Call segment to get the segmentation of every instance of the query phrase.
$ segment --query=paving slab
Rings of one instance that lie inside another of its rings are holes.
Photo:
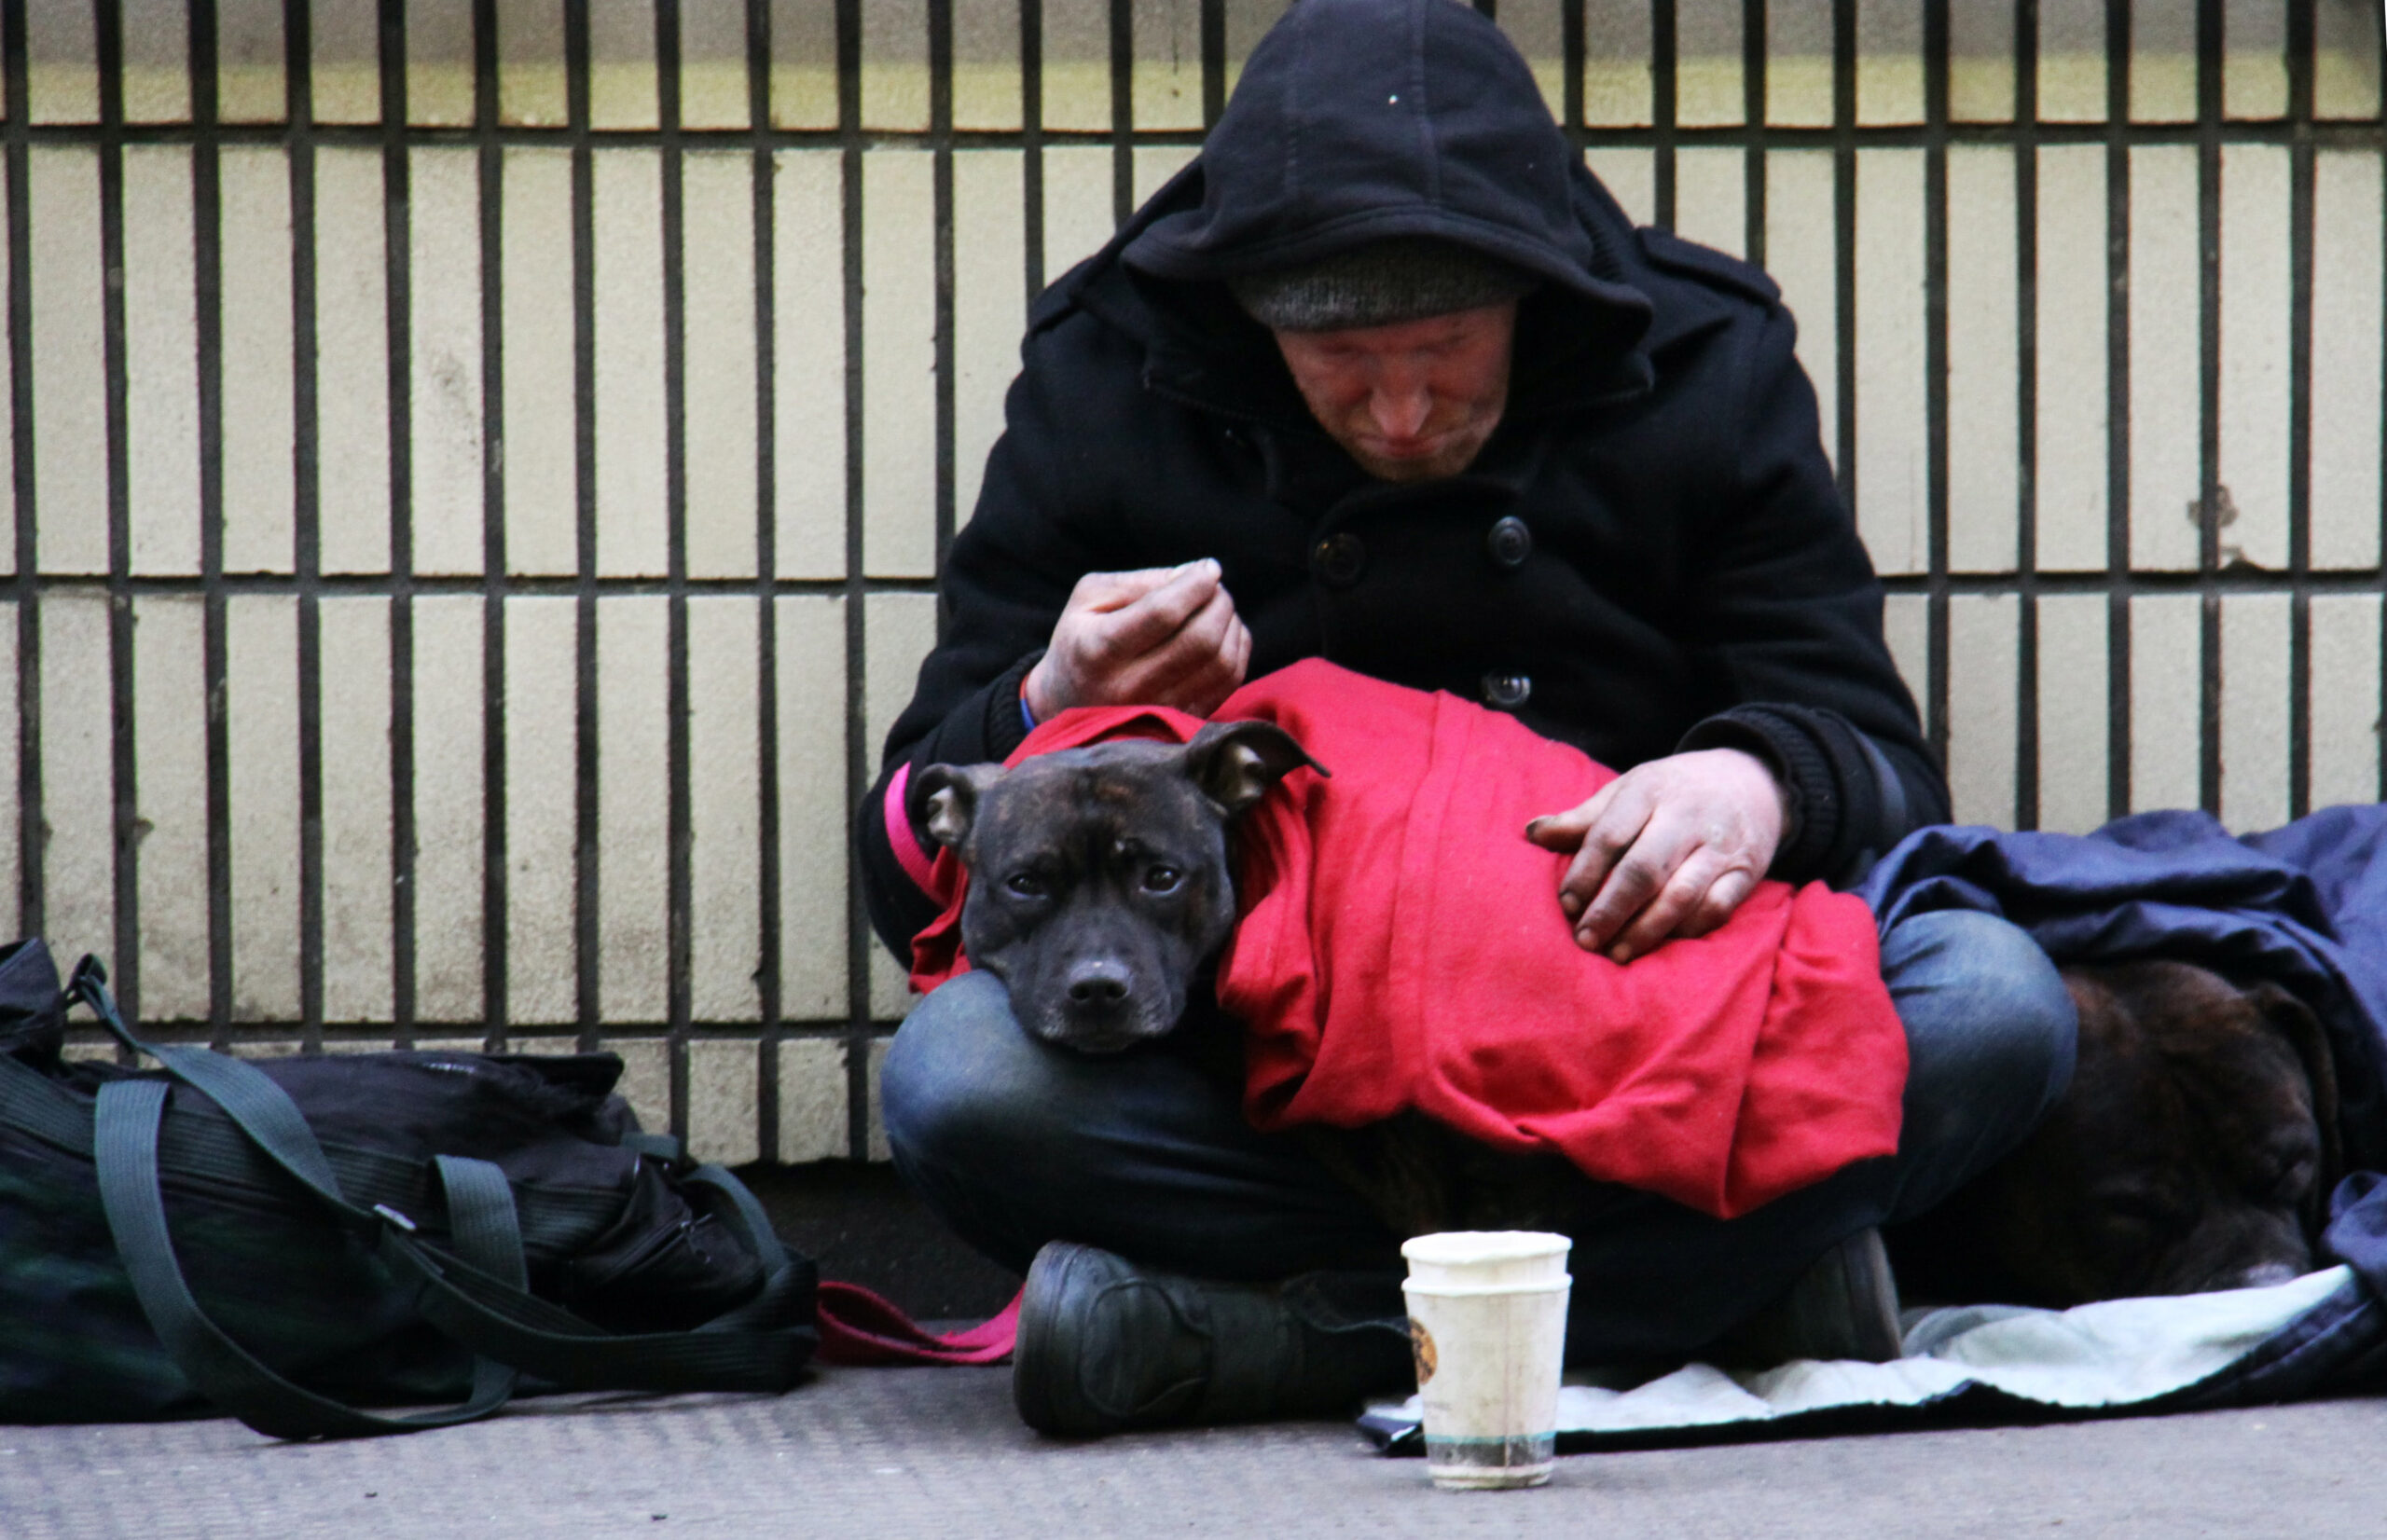
[[[2387,1400],[2341,1400],[2284,1408],[2024,1427],[1935,1431],[1568,1456],[1547,1489],[1519,1492],[1448,1494],[1430,1490],[1422,1462],[1378,1457],[1339,1421],[1156,1433],[1073,1444],[1040,1439],[1014,1417],[1005,1368],[826,1369],[787,1396],[573,1397],[529,1402],[475,1426],[379,1440],[283,1445],[228,1421],[98,1427],[0,1428],[0,1534],[10,1540],[372,1537],[704,1536],[891,1540],[920,1536],[1104,1540],[1194,1535],[1877,1537],[2330,1540],[2387,1533]]]

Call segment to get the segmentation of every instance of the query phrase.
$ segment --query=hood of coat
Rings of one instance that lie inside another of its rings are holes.
[[[1199,157],[1147,202],[1104,250],[1055,285],[1036,308],[1030,325],[1044,324],[1081,306],[1146,346],[1148,386],[1226,414],[1304,426],[1310,421],[1271,338],[1228,295],[1226,278],[1308,261],[1390,236],[1429,236],[1463,244],[1526,269],[1542,282],[1524,302],[1509,405],[1516,419],[1646,392],[1653,378],[1649,355],[1666,341],[1725,318],[1725,309],[1680,283],[1653,304],[1651,269],[1630,221],[1582,165],[1548,111],[1528,66],[1499,29],[1459,0],[1299,0],[1256,48]]]

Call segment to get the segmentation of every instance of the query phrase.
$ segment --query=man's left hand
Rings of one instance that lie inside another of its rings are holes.
[[[1787,795],[1765,763],[1742,749],[1719,749],[1676,754],[1632,768],[1572,811],[1536,818],[1526,829],[1526,836],[1548,850],[1577,853],[1559,884],[1558,902],[1574,926],[1577,943],[1621,964],[1647,954],[1673,936],[1697,937],[1719,928],[1762,879],[1775,853],[1787,819]]]

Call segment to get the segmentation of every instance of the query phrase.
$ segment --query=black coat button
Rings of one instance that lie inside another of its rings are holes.
[[[1318,542],[1313,548],[1311,564],[1318,578],[1331,587],[1347,588],[1357,584],[1366,567],[1365,544],[1358,535],[1345,530]]]
[[[1486,536],[1486,549],[1493,562],[1503,569],[1514,570],[1524,565],[1532,552],[1533,540],[1530,529],[1522,518],[1510,515],[1499,519],[1491,528]]]
[[[1532,681],[1528,675],[1493,672],[1485,674],[1482,682],[1483,699],[1487,705],[1501,710],[1514,710],[1523,707],[1529,699],[1532,692]]]

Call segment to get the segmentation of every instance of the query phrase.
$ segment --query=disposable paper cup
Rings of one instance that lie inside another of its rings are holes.
[[[1548,1481],[1553,1469],[1556,1415],[1570,1278],[1564,1269],[1571,1242],[1563,1235],[1526,1231],[1456,1231],[1416,1237],[1401,1247],[1411,1268],[1404,1286],[1420,1389],[1428,1472],[1438,1488],[1482,1489],[1535,1486]]]

